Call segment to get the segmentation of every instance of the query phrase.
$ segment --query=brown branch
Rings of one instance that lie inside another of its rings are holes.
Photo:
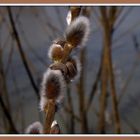
[[[44,130],[46,134],[49,134],[50,132],[51,125],[54,119],[55,113],[55,106],[56,108],[55,104],[55,100],[48,100],[48,102],[46,108],[46,119],[45,126],[45,130]],[[64,48],[64,52],[65,52],[61,60],[61,62],[65,64],[67,60],[68,59],[71,52],[73,48],[69,43],[65,43]]]
[[[101,106],[100,104],[101,111],[100,115],[99,128],[100,132],[104,132],[105,121],[105,117],[104,117],[106,101],[107,89],[108,80],[109,80],[112,99],[113,107],[113,113],[115,121],[115,125],[116,133],[120,133],[121,132],[120,123],[118,108],[116,92],[115,85],[115,79],[113,71],[112,63],[111,48],[112,43],[113,29],[114,24],[116,19],[115,18],[117,9],[113,9],[113,7],[110,11],[110,17],[107,17],[107,11],[105,7],[101,7],[100,10],[102,17],[102,21],[104,32],[104,51],[103,62],[102,79],[101,100]]]
[[[113,109],[113,113],[115,121],[115,127],[116,133],[121,133],[120,117],[119,116],[118,105],[116,93],[115,82],[115,78],[113,70],[112,62],[111,51],[112,40],[113,32],[112,32],[114,24],[116,20],[116,14],[117,10],[114,6],[110,12],[114,14],[109,14],[111,15],[110,20],[109,22],[113,23],[110,25],[110,30],[107,31],[111,33],[108,33],[111,35],[109,36],[108,37],[108,43],[109,41],[108,48],[108,66],[110,86],[111,93],[112,97]]]
[[[56,108],[55,100],[48,100],[48,102],[45,110],[46,116],[45,120],[44,133],[46,134],[50,134],[51,126],[54,119],[55,113],[55,106]]]
[[[100,105],[100,109],[99,116],[100,114],[98,125],[98,132],[101,133],[105,133],[105,115],[106,103],[107,89],[108,77],[107,62],[108,64],[107,59],[107,54],[108,48],[107,50],[108,43],[106,37],[107,39],[106,33],[104,30],[104,41],[103,56],[102,64],[101,77],[101,92]],[[106,9],[105,7],[101,7],[100,10],[102,17],[101,22],[102,20],[103,27],[107,27],[108,28],[107,20]],[[106,31],[106,28],[105,29]]]

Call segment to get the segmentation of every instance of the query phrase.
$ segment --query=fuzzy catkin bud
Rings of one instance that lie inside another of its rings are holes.
[[[83,46],[83,44],[84,46],[88,38],[90,30],[89,23],[89,19],[87,17],[83,16],[78,16],[80,17],[75,18],[67,28],[65,32],[65,35],[64,35],[67,42],[73,46],[73,47],[77,47],[79,45]]]
[[[43,132],[43,127],[41,123],[39,122],[35,122],[33,123],[27,127],[27,129],[25,131],[26,134],[42,134]]]
[[[60,61],[62,58],[64,54],[64,51],[61,45],[57,44],[52,44],[50,47],[49,52],[48,50],[48,54],[49,58],[55,61]]]
[[[58,101],[59,101],[65,92],[66,90],[66,84],[64,80],[63,76],[60,70],[54,70],[48,69],[45,73],[43,77],[42,88],[41,87],[41,91],[40,95],[41,93],[40,107],[42,111],[43,111],[47,104],[47,100],[52,99]]]

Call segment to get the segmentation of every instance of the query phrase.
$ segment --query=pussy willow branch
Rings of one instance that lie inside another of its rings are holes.
[[[55,113],[55,109],[56,105],[55,107],[55,101],[53,100],[48,100],[47,106],[45,111],[46,113],[46,117],[45,128],[44,132],[47,134],[49,134],[50,133],[51,125],[54,119]],[[65,52],[61,61],[63,63],[65,63],[69,57],[70,54],[73,48],[72,47],[70,44],[66,43],[64,47]]]
[[[51,126],[54,119],[55,113],[56,109],[55,111],[56,107],[55,100],[51,99],[53,100],[48,100],[48,101],[45,111],[46,115],[45,122],[44,133],[49,134],[50,134]]]
[[[55,101],[53,100],[48,100],[47,106],[45,110],[46,115],[45,128],[44,133],[49,134],[50,133],[51,125],[54,119],[55,113],[55,107],[56,109]],[[64,46],[68,48],[64,49],[66,50],[65,53],[64,57],[62,58],[61,62],[64,63],[66,62],[72,50],[72,48],[68,46]]]

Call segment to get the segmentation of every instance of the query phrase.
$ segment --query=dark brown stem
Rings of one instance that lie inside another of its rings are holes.
[[[113,29],[113,28],[116,18],[116,11],[117,11],[116,7],[111,7],[110,16],[110,21],[108,21],[112,24],[110,24],[110,28],[108,30],[108,43],[109,41],[108,48],[108,65],[109,77],[111,92],[112,97],[113,109],[113,113],[115,121],[115,127],[116,133],[121,133],[121,128],[119,115],[118,106],[116,93],[115,82],[115,78],[113,70],[112,61],[111,50],[113,31],[112,33]]]

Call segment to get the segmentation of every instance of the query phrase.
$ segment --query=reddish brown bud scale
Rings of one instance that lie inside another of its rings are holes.
[[[71,62],[69,60],[66,64],[68,71],[69,78],[72,79],[76,76],[77,72],[76,66],[73,66],[75,65]]]

